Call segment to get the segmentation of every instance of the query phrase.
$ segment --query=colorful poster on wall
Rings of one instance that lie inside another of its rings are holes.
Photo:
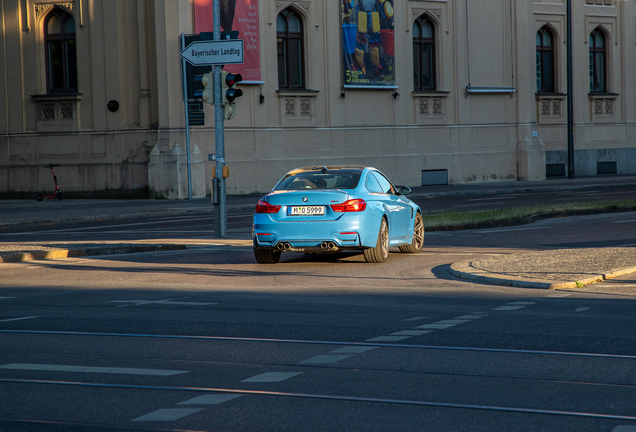
[[[344,78],[344,87],[395,87],[394,30],[394,19],[393,0],[341,0]]]
[[[244,63],[239,65],[228,65],[226,69],[234,73],[241,73],[244,83],[261,83],[259,24],[259,17],[258,0],[219,0],[220,6],[220,15],[221,32],[238,32],[238,39],[244,40]],[[195,10],[195,32],[200,33],[213,31],[213,0],[194,0]]]

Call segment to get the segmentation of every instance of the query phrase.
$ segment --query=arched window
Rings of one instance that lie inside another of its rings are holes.
[[[537,92],[555,92],[554,56],[554,39],[552,34],[545,26],[536,33],[536,68]]]
[[[605,92],[607,87],[606,82],[606,43],[604,34],[600,29],[596,29],[590,34],[589,47],[590,51],[589,55],[590,73],[590,92]]]
[[[279,14],[277,18],[277,48],[279,88],[284,89],[301,89],[305,87],[304,79],[303,60],[303,33],[302,18],[291,9],[286,9]]]
[[[413,60],[414,90],[436,89],[435,68],[435,34],[434,27],[431,21],[425,17],[421,17],[413,23]]]
[[[75,23],[74,19],[71,15],[59,8],[54,8],[44,21],[44,36],[46,48],[47,91],[50,93],[67,92],[77,92],[77,67],[76,54]]]

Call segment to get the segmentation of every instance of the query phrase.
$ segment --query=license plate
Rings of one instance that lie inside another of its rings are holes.
[[[325,206],[289,206],[287,212],[288,215],[325,215]]]

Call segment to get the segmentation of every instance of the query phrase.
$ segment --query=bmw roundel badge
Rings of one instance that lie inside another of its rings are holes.
[[[302,201],[306,203],[307,201],[308,203],[308,197],[304,196],[306,197],[302,197]]]

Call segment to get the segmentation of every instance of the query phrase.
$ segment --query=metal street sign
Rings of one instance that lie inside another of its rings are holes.
[[[243,40],[237,39],[221,40],[197,41],[193,42],[180,52],[180,56],[185,60],[194,66],[209,65],[242,64],[244,60]]]

